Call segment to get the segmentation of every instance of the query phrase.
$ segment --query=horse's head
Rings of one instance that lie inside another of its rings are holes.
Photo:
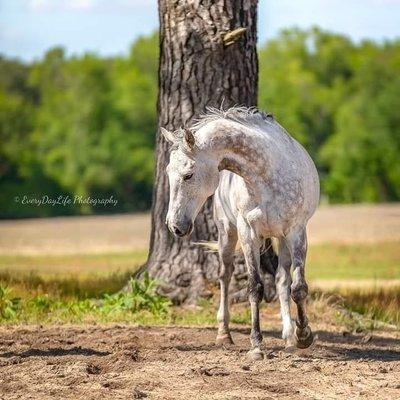
[[[208,197],[214,193],[219,183],[219,173],[217,161],[197,146],[195,137],[191,131],[187,129],[181,129],[175,132],[170,132],[162,128],[161,131],[167,141],[173,144],[170,156],[170,161],[166,169],[169,178],[170,194],[168,211],[166,219],[166,223],[169,229],[174,235],[182,237],[188,235],[192,232],[194,220]]]

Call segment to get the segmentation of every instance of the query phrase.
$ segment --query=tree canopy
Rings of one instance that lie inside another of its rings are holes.
[[[146,210],[150,208],[154,165],[154,140],[156,129],[156,114],[158,43],[157,34],[136,39],[126,57],[102,58],[90,53],[79,56],[67,56],[62,48],[51,48],[42,59],[28,64],[0,56],[0,217],[14,217]],[[259,106],[273,113],[284,127],[307,148],[317,165],[321,178],[323,199],[329,202],[371,202],[400,200],[400,73],[400,40],[379,43],[370,41],[355,43],[345,36],[324,31],[318,28],[303,30],[293,28],[282,31],[279,35],[259,48],[260,71]],[[55,198],[60,195],[100,198],[113,196],[119,203],[112,207],[83,203],[51,205],[20,204],[22,196]]]

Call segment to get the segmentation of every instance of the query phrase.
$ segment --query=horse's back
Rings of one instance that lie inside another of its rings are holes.
[[[257,206],[261,208],[270,224],[279,227],[276,231],[284,231],[294,224],[305,225],[310,217],[314,214],[319,202],[319,180],[317,171],[314,163],[309,155],[302,145],[293,138],[274,120],[268,120],[264,126],[260,127],[264,144],[269,157],[266,167],[264,183],[261,189],[260,203],[256,204],[252,199],[252,195],[248,190],[243,178],[232,172],[225,170],[220,172],[220,182],[215,195],[215,202],[214,206],[216,217],[236,225],[237,215],[248,198],[251,207]]]
[[[294,203],[302,206],[307,220],[312,216],[318,206],[320,190],[318,173],[315,164],[306,149],[296,140],[275,120],[269,120],[262,132],[265,136],[267,145],[272,150],[270,154],[272,159],[269,164],[271,168],[266,186],[267,190],[272,194],[278,204],[280,201]]]

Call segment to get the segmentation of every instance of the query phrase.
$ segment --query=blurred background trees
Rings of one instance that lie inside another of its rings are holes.
[[[153,178],[158,54],[158,40],[156,34],[135,40],[128,55],[114,58],[101,58],[94,54],[67,57],[63,49],[55,48],[48,51],[43,58],[28,65],[18,61],[0,56],[0,217],[16,217],[146,210],[150,208]],[[375,202],[400,200],[400,40],[378,43],[370,41],[355,43],[344,36],[314,28],[309,30],[288,29],[259,48],[260,70],[259,106],[273,113],[286,129],[306,147],[316,162],[320,173],[324,200],[331,202]],[[117,206],[107,208],[76,204],[68,207],[36,206],[22,206],[13,199],[24,194],[38,197],[45,195],[55,198],[59,195],[103,197],[112,195],[119,200]]]

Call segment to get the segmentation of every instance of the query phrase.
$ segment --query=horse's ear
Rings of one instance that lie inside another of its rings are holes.
[[[172,144],[176,143],[177,139],[174,134],[174,133],[169,131],[166,129],[162,127],[161,126],[160,131],[161,133],[166,140],[171,144]]]
[[[195,146],[195,138],[193,134],[190,129],[185,128],[183,129],[184,133],[183,137],[185,145],[191,150],[193,150]]]

